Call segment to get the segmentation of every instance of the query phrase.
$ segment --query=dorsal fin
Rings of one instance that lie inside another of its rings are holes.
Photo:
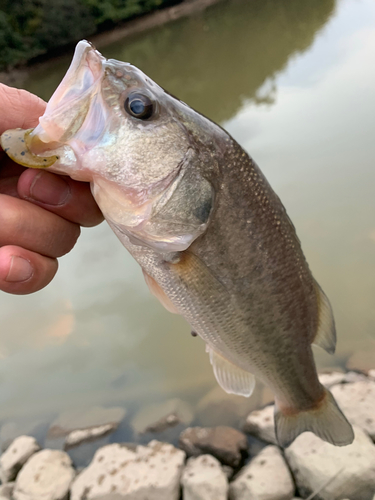
[[[336,332],[334,319],[332,309],[328,299],[318,284],[315,281],[315,284],[318,300],[319,321],[316,335],[312,343],[320,347],[330,354],[334,354],[336,346]]]

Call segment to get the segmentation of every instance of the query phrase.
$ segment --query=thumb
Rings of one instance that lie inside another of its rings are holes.
[[[35,95],[23,90],[10,87],[0,83],[0,134],[4,132],[5,130],[18,127],[27,129],[36,126],[38,123],[38,119],[44,112],[46,105],[44,101]]]

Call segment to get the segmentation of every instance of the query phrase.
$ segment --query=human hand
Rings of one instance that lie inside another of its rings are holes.
[[[91,194],[89,184],[75,181],[68,177],[56,175],[42,170],[26,169],[12,162],[0,148],[0,290],[15,294],[27,294],[40,290],[50,282],[56,273],[58,266],[57,259],[72,249],[80,233],[80,226],[90,227],[98,224],[104,219]],[[8,129],[20,127],[26,129],[37,125],[39,116],[43,114],[46,103],[36,96],[25,91],[11,88],[0,83],[0,134]]]

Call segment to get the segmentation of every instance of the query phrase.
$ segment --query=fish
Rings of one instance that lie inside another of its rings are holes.
[[[255,162],[225,130],[166,91],[136,67],[128,63],[106,58],[84,39],[78,43],[69,69],[48,103],[45,112],[34,129],[6,131],[1,138],[2,147],[14,161],[31,168],[43,168],[91,184],[92,193],[106,220],[121,242],[141,266],[148,287],[169,312],[182,315],[204,342],[217,381],[226,392],[249,397],[253,391],[256,377],[268,385],[275,394],[275,432],[280,446],[287,447],[302,432],[311,431],[324,440],[338,446],[349,445],[354,439],[352,427],[328,390],[319,381],[312,351],[313,343],[331,354],[335,352],[336,334],[333,313],[328,299],[312,275],[303,253],[295,229],[280,200]]]

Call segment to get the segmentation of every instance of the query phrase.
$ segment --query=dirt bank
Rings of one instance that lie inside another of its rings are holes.
[[[217,3],[223,0],[185,0],[180,4],[149,14],[123,24],[109,31],[94,35],[89,40],[99,49],[117,41],[151,29],[181,18],[186,17],[195,13],[203,10],[212,5]],[[11,86],[22,87],[24,81],[30,72],[36,67],[48,66],[51,61],[55,61],[64,56],[67,52],[56,57],[51,57],[41,62],[30,63],[24,66],[13,69],[8,72],[0,72],[0,82]],[[71,47],[66,49],[71,52]]]

